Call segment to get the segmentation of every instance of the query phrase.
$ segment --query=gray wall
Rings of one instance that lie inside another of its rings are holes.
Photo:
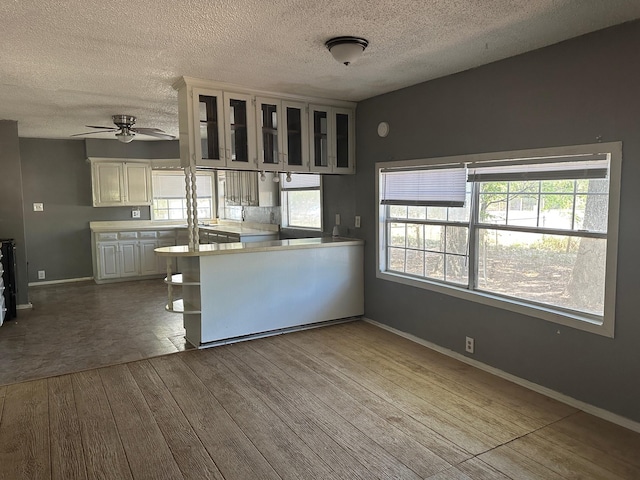
[[[365,311],[367,317],[463,354],[465,334],[475,338],[476,351],[473,358],[528,380],[634,420],[640,421],[640,257],[638,253],[640,185],[640,22],[632,22],[472,70],[366,100],[359,104],[357,112],[357,163],[355,211],[361,214],[363,227],[358,233],[366,240],[365,273]],[[623,141],[623,161],[615,339],[607,338],[491,307],[375,278],[376,269],[374,163],[383,161],[566,145],[595,143],[600,136],[603,141]],[[382,139],[376,135],[376,126],[381,121],[390,122],[389,137]],[[341,194],[347,205],[351,202],[351,191]]]
[[[180,158],[179,145],[178,141],[169,141],[165,140],[151,141],[145,141],[135,140],[127,144],[122,143],[112,139],[86,139],[86,157],[126,158],[174,159]]]
[[[4,239],[13,238],[16,243],[17,281],[17,303],[23,305],[28,303],[27,258],[27,245],[25,239],[25,226],[23,208],[23,190],[21,174],[21,160],[19,144],[17,122],[5,120],[0,120],[0,238]]]
[[[25,207],[25,222],[28,256],[28,282],[37,282],[37,270],[46,270],[46,281],[89,277],[93,276],[89,225],[89,221],[131,220],[131,207],[110,207],[92,208],[91,169],[86,160],[88,156],[122,158],[176,158],[177,142],[135,142],[123,144],[114,140],[59,140],[22,138],[20,142],[22,162],[22,179]],[[150,219],[150,207],[141,207],[141,220]],[[33,202],[44,202],[44,212],[33,212]]]

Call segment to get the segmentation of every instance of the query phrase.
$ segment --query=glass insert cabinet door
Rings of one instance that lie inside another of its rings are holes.
[[[282,108],[285,118],[286,138],[283,139],[283,153],[285,170],[301,170],[308,166],[309,160],[309,150],[308,119],[307,108],[305,104],[297,102],[283,101]]]
[[[330,139],[329,135],[330,129],[330,108],[316,107],[312,107],[310,114],[311,124],[312,122],[311,131],[312,140],[311,151],[311,168],[321,170],[330,170],[331,166],[330,161]]]
[[[223,100],[222,91],[193,88],[193,104],[195,139],[194,152],[197,163],[209,166],[225,166],[224,137],[224,123]]]
[[[349,113],[337,111],[334,113],[335,125],[335,167],[338,169],[345,169],[349,168],[350,160],[350,156],[349,152],[350,146],[350,141],[354,141],[350,136],[350,131],[349,127],[350,123]]]
[[[226,166],[241,169],[248,169],[255,168],[257,160],[256,149],[256,131],[255,110],[254,110],[251,96],[244,94],[236,94],[224,92],[225,109],[224,107],[226,140],[225,151]]]
[[[282,170],[281,166],[283,154],[282,148],[283,126],[281,119],[282,115],[282,110],[281,101],[277,99],[265,98],[258,97],[256,100],[256,114],[258,117],[258,133],[257,137],[258,145],[258,160],[260,169],[269,171]]]

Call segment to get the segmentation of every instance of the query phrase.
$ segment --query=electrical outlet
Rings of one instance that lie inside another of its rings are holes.
[[[34,203],[33,206],[33,211],[37,212],[41,212],[44,210],[43,205],[43,203]]]
[[[361,226],[361,217],[359,216],[355,216],[355,228],[360,228]]]
[[[474,338],[469,337],[467,336],[466,338],[465,349],[467,353],[469,353],[473,354],[474,352]]]
[[[138,209],[133,209],[132,212],[132,218],[140,218],[140,210]]]
[[[38,274],[38,279],[41,280],[45,279],[46,278],[44,270],[40,270],[36,273]]]
[[[336,214],[335,217],[335,225],[340,225],[340,214]]]

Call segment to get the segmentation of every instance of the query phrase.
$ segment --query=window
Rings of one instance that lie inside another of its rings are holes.
[[[613,337],[613,330],[621,144],[613,143],[494,154],[473,155],[441,159],[380,163],[376,167],[380,205],[378,241],[379,277],[413,285],[504,308]]]
[[[322,206],[321,183],[321,176],[317,174],[290,174],[290,181],[287,181],[287,175],[281,174],[281,180],[283,227],[322,230]]]
[[[162,171],[154,170],[152,174],[153,196],[152,219],[157,220],[187,220],[187,211],[185,177],[183,171]],[[199,220],[211,220],[215,215],[213,196],[213,174],[209,172],[196,172],[197,214]]]

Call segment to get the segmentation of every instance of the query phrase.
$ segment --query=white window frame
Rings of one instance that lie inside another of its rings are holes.
[[[281,196],[282,224],[283,228],[299,230],[306,230],[314,232],[321,232],[323,229],[323,179],[321,174],[312,173],[310,174],[298,174],[301,175],[316,175],[319,180],[319,187],[296,189],[288,189],[286,180],[287,174],[280,174]],[[289,225],[289,212],[287,196],[289,191],[299,191],[301,190],[318,190],[320,195],[320,227],[316,228],[305,226]],[[295,175],[292,172],[291,175]]]
[[[378,215],[378,229],[376,229],[376,278],[416,287],[499,308],[581,330],[612,338],[615,330],[615,310],[618,234],[620,199],[620,188],[622,157],[622,142],[603,143],[478,154],[376,163],[376,193],[375,198]],[[609,180],[609,199],[604,302],[604,316],[599,320],[594,320],[593,316],[568,311],[547,306],[535,305],[525,301],[521,301],[426,279],[413,277],[398,273],[385,271],[386,259],[385,231],[386,227],[385,217],[386,205],[380,205],[381,181],[380,173],[382,169],[457,164],[464,163],[468,164],[509,159],[532,159],[544,157],[580,155],[595,155],[602,153],[610,153]]]
[[[212,195],[211,218],[202,218],[198,217],[198,221],[213,221],[216,217],[216,207],[217,203],[216,192],[216,179],[213,171],[197,171],[197,176],[208,176],[211,180]],[[152,200],[150,208],[151,221],[173,224],[185,224],[188,219],[156,219],[154,212],[154,202],[156,198],[152,188]],[[181,175],[184,183],[184,170],[164,169],[154,169],[152,172],[152,187],[153,185],[153,175]],[[186,202],[186,186],[183,187],[184,199]]]

